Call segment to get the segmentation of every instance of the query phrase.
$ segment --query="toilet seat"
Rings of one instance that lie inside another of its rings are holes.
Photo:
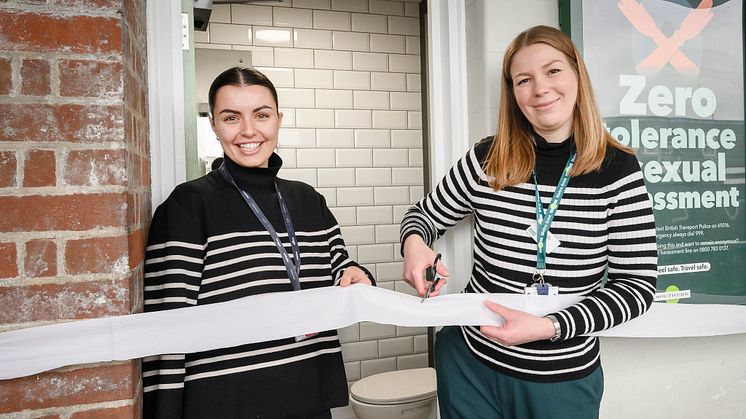
[[[434,398],[437,392],[435,370],[431,367],[405,370],[393,371],[372,375],[355,382],[350,389],[350,396],[360,402],[377,405],[390,405],[408,403]]]

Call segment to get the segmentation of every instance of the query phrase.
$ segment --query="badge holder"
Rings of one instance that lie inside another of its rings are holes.
[[[545,281],[542,272],[535,272],[532,278],[533,284],[524,288],[525,295],[559,295],[559,287],[553,286],[549,283]]]

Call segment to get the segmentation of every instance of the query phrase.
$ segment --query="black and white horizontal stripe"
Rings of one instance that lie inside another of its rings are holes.
[[[179,186],[154,214],[146,251],[144,301],[146,312],[216,303],[264,293],[293,291],[285,265],[271,237],[244,202],[237,191],[215,171],[203,177]],[[169,354],[143,359],[144,417],[250,417],[302,416],[307,412],[316,412],[347,403],[347,391],[340,345],[336,331],[330,330],[300,341],[291,338],[188,354]],[[346,267],[357,264],[350,260],[338,226],[321,195],[307,185],[275,178],[279,165],[272,169],[242,169],[228,160],[228,167],[237,182],[251,194],[276,230],[281,241],[292,258],[291,246],[273,188],[275,179],[288,206],[299,246],[301,260],[300,281],[302,289],[336,285]],[[246,319],[247,325],[261,323],[263,319]],[[287,402],[280,404],[272,401],[279,397],[287,397]]]
[[[561,294],[579,294],[587,297],[578,304],[556,313],[562,329],[561,341],[556,343],[545,341],[510,347],[504,347],[482,336],[477,327],[462,327],[463,335],[474,354],[495,369],[516,377],[545,382],[578,378],[591,373],[599,361],[598,339],[580,335],[609,328],[643,314],[652,304],[657,274],[657,255],[653,214],[638,162],[634,156],[610,149],[600,171],[571,178],[549,231],[562,243],[547,257],[546,281],[558,287]],[[497,192],[490,187],[482,166],[492,141],[489,137],[476,145],[451,169],[434,190],[409,210],[403,220],[401,230],[402,242],[409,234],[418,234],[430,245],[449,228],[470,214],[474,214],[474,263],[470,279],[464,291],[474,293],[521,293],[530,282],[536,266],[536,242],[525,232],[529,225],[536,224],[534,182],[520,184]],[[570,141],[556,148],[537,139],[537,173],[540,193],[545,209],[552,196],[571,149]]]

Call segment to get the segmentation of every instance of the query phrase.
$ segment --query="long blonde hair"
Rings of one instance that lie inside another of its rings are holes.
[[[509,45],[504,56],[502,71],[500,106],[496,133],[485,164],[485,173],[491,177],[490,186],[496,190],[528,181],[534,168],[536,159],[532,125],[519,108],[515,97],[510,69],[515,54],[523,48],[538,43],[544,43],[563,53],[574,70],[578,80],[578,91],[573,116],[573,139],[578,155],[570,176],[582,175],[597,170],[601,167],[608,146],[632,154],[634,150],[624,146],[611,136],[604,127],[594,96],[589,75],[580,54],[570,38],[559,30],[548,26],[535,26],[519,34]]]

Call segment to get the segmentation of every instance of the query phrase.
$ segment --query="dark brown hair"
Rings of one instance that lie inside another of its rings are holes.
[[[217,76],[212,83],[209,89],[208,96],[208,103],[211,116],[214,110],[215,100],[217,92],[220,88],[227,85],[240,86],[245,86],[258,85],[266,87],[270,90],[275,102],[276,108],[278,107],[278,99],[277,92],[273,84],[266,75],[257,70],[243,67],[233,67],[226,70]]]

